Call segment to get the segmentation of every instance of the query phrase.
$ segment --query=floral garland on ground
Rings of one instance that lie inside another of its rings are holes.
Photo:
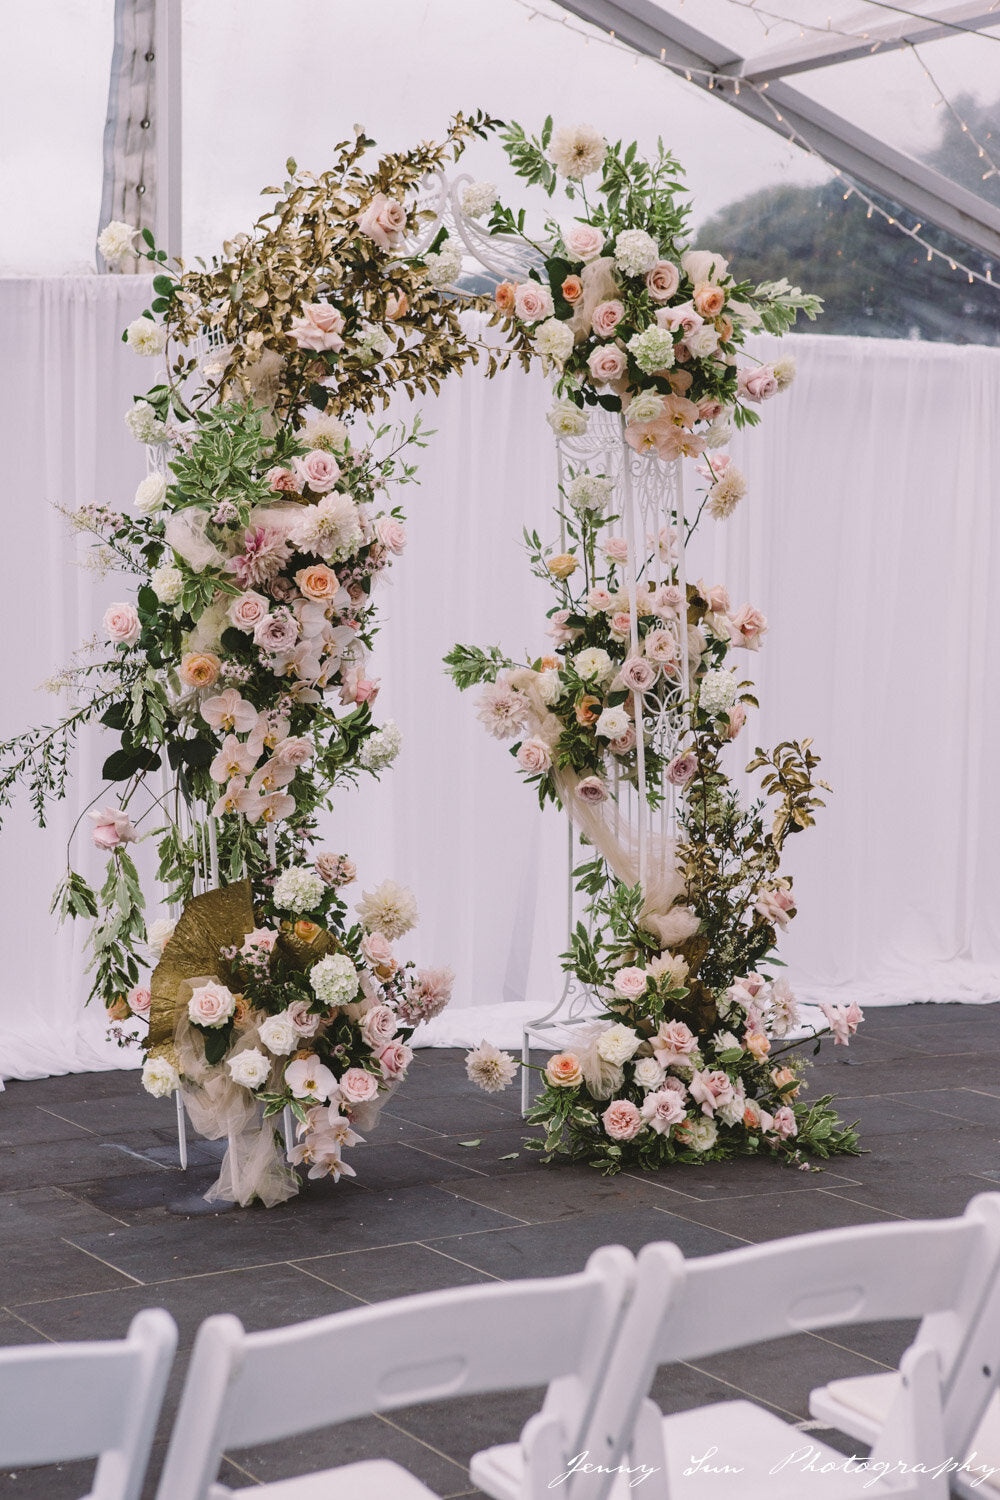
[[[819,302],[782,282],[756,288],[736,281],[722,256],[685,246],[676,160],[661,148],[651,164],[585,126],[553,131],[550,119],[536,140],[514,124],[503,139],[518,175],[552,193],[559,180],[579,210],[571,225],[548,221],[541,239],[527,239],[523,216],[493,205],[492,232],[524,238],[540,263],[523,282],[497,288],[496,311],[516,346],[552,371],[557,399],[548,420],[559,437],[585,433],[594,404],[622,415],[624,441],[634,452],[666,460],[702,456],[703,501],[682,538],[670,527],[633,555],[617,531],[615,481],[607,475],[569,471],[558,511],[564,538],[557,550],[526,534],[533,572],[551,582],[558,597],[548,616],[552,653],[517,663],[498,650],[456,645],[445,661],[460,689],[481,684],[477,714],[492,736],[510,741],[519,770],[540,798],[567,807],[598,855],[574,871],[588,914],[571,935],[563,967],[598,1000],[598,1018],[578,1030],[580,1045],[552,1057],[543,1070],[543,1089],[528,1118],[543,1129],[537,1149],[587,1160],[606,1171],[769,1151],[793,1161],[858,1149],[854,1130],[840,1124],[827,1096],[808,1106],[800,1098],[803,1062],[785,1040],[799,1022],[798,1008],[786,980],[770,976],[779,932],[796,913],[791,882],[779,872],[785,838],[811,825],[820,801],[810,740],[756,751],[749,769],[763,771],[764,800],[743,808],[722,762],[756,701],[730,653],[759,649],[768,621],[750,603],[733,610],[725,587],[701,582],[680,588],[672,564],[703,516],[727,517],[747,491],[746,480],[721,450],[733,429],[759,421],[756,407],[792,382],[794,362],[753,363],[742,348],[748,329],[781,332],[802,311],[814,318]],[[642,745],[646,802],[655,808],[669,791],[678,798],[678,836],[647,888],[615,872],[616,852],[602,825],[602,808],[641,775],[635,702],[647,716],[672,709],[683,713],[683,744],[668,761],[651,739]],[[515,1060],[486,1042],[468,1057],[469,1076],[489,1091],[505,1087],[517,1073]],[[863,1017],[855,1005],[825,1009],[834,1041],[845,1044]],[[600,183],[591,203],[583,181],[599,171]],[[656,555],[674,582],[654,583]],[[678,704],[686,665],[689,697]]]
[[[390,1002],[411,1027],[447,1002],[451,979],[448,970],[415,971],[392,958],[386,924],[349,927],[333,885],[347,878],[351,861],[322,854],[308,867],[320,813],[337,785],[387,768],[401,747],[398,728],[371,715],[379,686],[367,658],[377,626],[372,587],[406,545],[405,519],[386,491],[416,478],[410,452],[426,443],[420,426],[358,425],[396,386],[424,392],[479,358],[457,319],[468,299],[439,289],[457,273],[448,256],[409,250],[431,215],[414,189],[494,125],[485,115],[456,116],[444,141],[363,164],[372,142],[360,129],[319,178],[298,172],[293,161],[273,209],[204,269],[170,265],[150,233],[112,222],[98,244],[109,264],[153,263],[155,300],[122,336],[136,354],[166,361],[166,374],[126,414],[128,429],[153,455],[153,469],[135,492],[135,516],[95,504],[71,515],[75,525],[94,536],[97,565],[135,578],[133,597],[108,604],[102,642],[84,651],[52,684],[75,697],[75,706],[57,726],[32,730],[0,745],[0,809],[23,783],[41,825],[48,802],[65,796],[70,754],[79,728],[98,720],[121,737],[102,772],[119,796],[89,813],[94,844],[108,855],[106,879],[98,892],[71,866],[53,901],[62,916],[91,918],[92,994],[104,1001],[120,1043],[135,1039],[149,1020],[153,995],[141,975],[151,959],[163,960],[174,924],[162,917],[146,928],[144,895],[128,849],[146,820],[167,819],[152,831],[171,904],[187,904],[212,863],[225,883],[248,878],[262,922],[288,921],[277,892],[309,889],[297,923],[321,920],[337,953],[321,962],[358,972],[363,998],[338,1001],[316,989],[308,1015],[299,1005],[297,1039],[315,1038],[324,1069],[335,1057],[367,1072],[376,1093],[396,1082],[410,1057],[385,1015],[365,1031],[364,1016]],[[232,1077],[253,1092],[264,1086],[240,1041],[249,1016],[267,1050],[269,1105],[288,1101],[300,1117],[305,1160],[322,1125],[310,1111],[349,1097],[340,1066],[337,1084],[312,1095],[277,1067],[290,1032],[273,1021],[310,993],[281,966],[265,978],[258,952],[231,957],[233,984],[209,992],[219,1018],[188,1016],[210,1067],[243,1057]],[[154,1093],[178,1086],[174,1043],[162,1039],[147,1059],[143,1079]],[[175,782],[165,795],[150,780],[166,762]]]

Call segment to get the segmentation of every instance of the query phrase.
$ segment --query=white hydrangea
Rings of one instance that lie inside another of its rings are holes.
[[[665,1077],[665,1069],[654,1056],[640,1059],[635,1065],[634,1072],[634,1080],[638,1086],[648,1090],[654,1090],[661,1085]]]
[[[598,512],[604,510],[610,499],[614,489],[614,481],[605,477],[582,474],[573,479],[567,488],[567,500],[578,512],[587,510]]]
[[[311,987],[319,1000],[326,1005],[333,1006],[350,1003],[359,990],[359,979],[356,969],[346,954],[337,953],[320,960],[310,971],[309,978]]]
[[[595,725],[595,734],[611,739],[617,739],[626,734],[631,725],[631,721],[625,711],[619,707],[604,708]]]
[[[609,654],[601,648],[589,647],[577,652],[573,658],[574,669],[581,678],[598,682],[606,681],[614,674],[615,666]]]
[[[248,1048],[228,1060],[227,1065],[233,1081],[243,1087],[254,1090],[261,1086],[268,1079],[271,1069],[270,1060],[257,1048]]]
[[[624,413],[627,424],[644,423],[657,420],[663,416],[663,398],[656,390],[647,390],[639,393],[629,404]]]
[[[736,679],[732,673],[723,669],[712,669],[706,672],[701,682],[699,693],[699,706],[705,712],[713,716],[727,712],[735,702],[737,688]]]
[[[360,328],[358,336],[361,343],[374,354],[383,357],[390,353],[395,347],[393,340],[384,328],[370,323],[365,323]]]
[[[435,288],[445,288],[455,283],[462,271],[462,257],[456,248],[452,245],[446,240],[440,252],[431,252],[425,255],[424,259],[429,281]]]
[[[390,942],[402,936],[416,925],[418,918],[418,909],[413,893],[406,887],[393,880],[385,880],[372,891],[363,891],[361,901],[355,908],[368,932],[381,932]]]
[[[155,920],[147,929],[147,948],[155,959],[159,961],[176,925],[176,920],[161,917]]]
[[[141,1081],[145,1090],[155,1097],[166,1097],[179,1089],[180,1081],[178,1071],[165,1056],[148,1057],[142,1067]]]
[[[276,1055],[286,1055],[294,1051],[298,1045],[299,1032],[287,1012],[268,1016],[259,1029],[260,1039],[270,1052]]]
[[[374,771],[380,770],[392,764],[400,752],[402,741],[401,731],[393,720],[387,720],[380,730],[365,740],[358,753],[358,762],[363,768]]]
[[[567,399],[555,403],[545,418],[556,436],[580,436],[587,430],[589,418],[586,412],[572,401]]]
[[[627,347],[641,370],[647,374],[659,369],[672,367],[674,360],[674,340],[671,332],[654,324],[631,337],[628,341]],[[659,413],[662,414],[662,401]]]
[[[162,507],[165,498],[167,487],[167,482],[165,476],[159,473],[151,473],[138,485],[134,498],[134,506],[142,515],[150,515]]]
[[[151,319],[143,316],[129,324],[126,331],[126,339],[129,347],[137,354],[148,357],[159,355],[166,348],[166,335],[164,329]]]
[[[157,418],[154,410],[150,403],[144,400],[139,400],[125,413],[125,422],[132,436],[138,441],[148,445],[155,445],[165,441],[167,434],[166,425]]]
[[[155,569],[150,578],[150,584],[158,600],[162,603],[170,605],[176,603],[182,593],[184,582],[183,573],[177,568],[169,565],[165,565]]]
[[[111,220],[97,238],[97,248],[104,259],[110,266],[119,266],[128,257],[135,253],[134,242],[139,230],[122,221]]]
[[[278,908],[300,914],[314,908],[322,897],[325,888],[322,879],[315,871],[307,867],[297,867],[293,866],[282,873],[275,882],[273,890],[273,902]]]
[[[472,218],[479,218],[491,209],[498,197],[498,189],[494,183],[486,181],[468,183],[461,189],[460,202],[463,213]]]
[[[550,143],[550,159],[560,175],[573,180],[579,180],[599,170],[603,164],[607,149],[605,139],[594,127],[587,125],[562,126],[555,131]]]
[[[603,1059],[614,1066],[620,1066],[632,1058],[640,1043],[640,1038],[633,1029],[623,1024],[618,1023],[610,1026],[597,1037],[596,1050]]]
[[[534,342],[536,352],[540,355],[554,360],[561,366],[572,352],[574,345],[574,334],[568,322],[552,317],[543,322],[535,329]]]
[[[654,267],[660,257],[657,243],[646,231],[639,229],[629,229],[621,232],[616,238],[614,248],[614,259],[620,269],[629,275],[644,275]]]

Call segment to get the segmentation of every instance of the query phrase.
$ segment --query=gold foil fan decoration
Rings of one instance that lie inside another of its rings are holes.
[[[245,880],[194,897],[188,901],[164,949],[163,956],[153,972],[151,983],[152,998],[148,1044],[153,1047],[173,1039],[177,1008],[191,996],[186,981],[196,977],[215,974],[222,983],[229,984],[231,967],[221,955],[223,948],[242,945],[244,938],[255,926],[252,893],[249,881]]]

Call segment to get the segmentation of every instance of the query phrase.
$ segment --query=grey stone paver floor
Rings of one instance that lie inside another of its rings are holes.
[[[972,1196],[1000,1185],[1000,1004],[983,1006],[932,1005],[872,1011],[848,1053],[825,1044],[810,1077],[811,1093],[835,1092],[845,1118],[860,1118],[867,1156],[832,1160],[820,1173],[805,1173],[757,1160],[606,1179],[584,1166],[544,1166],[525,1148],[515,1089],[489,1098],[467,1083],[459,1052],[423,1051],[367,1144],[350,1153],[358,1181],[310,1183],[290,1205],[184,1217],[167,1208],[184,1193],[204,1191],[217,1172],[219,1147],[194,1141],[188,1173],[177,1170],[172,1102],[146,1097],[134,1072],[82,1074],[10,1084],[0,1098],[0,1344],[120,1336],[141,1307],[163,1305],[180,1325],[180,1343],[146,1492],[151,1496],[191,1345],[200,1320],[212,1312],[232,1311],[254,1330],[419,1291],[494,1279],[573,1272],[600,1244],[674,1240],[689,1256],[830,1226],[960,1213]],[[219,1478],[236,1488],[375,1455],[395,1458],[444,1497],[473,1496],[466,1465],[476,1448],[512,1439],[538,1404],[539,1392],[524,1392],[419,1406],[228,1456]],[[892,1366],[907,1343],[913,1325],[889,1324],[795,1337],[659,1373],[653,1395],[669,1411],[747,1394],[793,1419],[806,1419],[809,1390],[828,1379]],[[42,1470],[0,1472],[0,1497],[75,1500],[89,1488],[92,1465],[67,1464]]]

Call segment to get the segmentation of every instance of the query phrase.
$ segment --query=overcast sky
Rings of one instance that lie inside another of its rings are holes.
[[[698,222],[730,200],[767,183],[822,181],[827,170],[773,134],[650,62],[575,34],[552,0],[538,0],[538,13],[516,0],[251,0],[184,0],[184,100],[185,254],[207,253],[257,215],[261,186],[280,179],[286,156],[322,171],[332,145],[360,121],[385,148],[401,147],[441,132],[452,109],[483,108],[537,130],[547,111],[563,122],[589,121],[610,137],[636,138],[648,150],[660,134],[686,165]],[[0,199],[18,208],[0,221],[0,271],[56,273],[90,266],[101,188],[101,147],[112,42],[113,0],[48,0],[44,6],[10,5],[5,15],[6,75],[0,97]],[[796,80],[876,134],[914,150],[934,142],[939,123],[932,91],[912,54],[897,52]],[[949,94],[971,88],[983,98],[1000,95],[1000,43],[959,38],[927,46],[923,54]],[[667,0],[692,25],[726,27],[737,49],[754,52],[798,37],[798,29],[778,28],[765,37],[758,21],[729,0]],[[502,151],[495,143],[473,147],[464,166],[475,175],[495,180],[514,197]],[[815,0],[771,0],[770,9],[815,15]],[[817,7],[840,18],[843,0]]]

